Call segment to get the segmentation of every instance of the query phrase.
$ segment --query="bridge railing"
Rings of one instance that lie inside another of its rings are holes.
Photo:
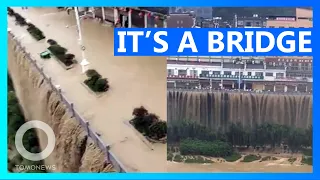
[[[168,86],[167,91],[182,91],[187,92],[185,91],[196,92],[209,92],[226,93],[238,93],[255,94],[266,94],[283,95],[312,95],[312,92],[283,92],[265,91],[257,91],[241,90],[235,89],[231,90],[225,89],[203,89],[179,88],[169,88]]]
[[[40,68],[36,60],[32,57],[30,53],[27,52],[24,46],[22,46],[21,42],[18,40],[13,37],[15,37],[13,33],[9,31],[9,34],[16,43],[19,49],[27,54],[26,55],[26,56],[29,61],[38,72],[43,76],[45,80],[58,95],[60,96],[61,100],[65,105],[67,109],[72,115],[80,124],[84,129],[87,133],[88,135],[94,142],[106,155],[105,159],[107,163],[111,163],[117,172],[126,173],[127,171],[123,164],[118,159],[113,152],[111,152],[109,144],[105,144],[96,132],[90,126],[89,122],[82,117],[81,116],[76,110],[73,103],[67,99],[65,95],[62,94],[61,89],[56,87],[52,82],[52,78],[45,74],[43,68]]]

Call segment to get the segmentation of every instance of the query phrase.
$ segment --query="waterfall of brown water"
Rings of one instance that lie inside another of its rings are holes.
[[[45,164],[50,165],[56,165],[57,169],[57,172],[112,172],[114,171],[111,164],[105,164],[105,159],[106,155],[94,144],[92,140],[85,131],[75,119],[71,117],[63,103],[62,103],[58,94],[52,90],[50,86],[41,75],[26,58],[26,54],[18,48],[16,42],[9,37],[8,40],[8,69],[10,74],[21,106],[27,120],[39,120],[48,124],[53,130],[56,136],[56,142],[54,152],[49,157],[45,159]],[[47,141],[46,135],[38,131],[41,149],[47,146]]]
[[[167,92],[167,99],[168,107],[167,111],[168,115],[168,121],[171,122],[185,120],[192,120],[205,125],[213,129],[226,128],[229,123],[234,123],[239,122],[245,126],[252,126],[256,124],[260,124],[265,122],[272,123],[281,124],[303,128],[308,128],[312,123],[312,95],[275,94],[242,93],[234,92],[205,92],[177,91],[171,90]]]

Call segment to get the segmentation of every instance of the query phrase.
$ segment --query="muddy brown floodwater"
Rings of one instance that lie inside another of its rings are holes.
[[[87,89],[83,87],[81,83],[86,78],[84,74],[81,74],[81,69],[79,65],[67,71],[65,70],[53,59],[45,61],[39,59],[38,54],[43,51],[48,46],[46,42],[35,42],[25,30],[25,28],[15,26],[13,18],[9,18],[8,23],[9,28],[13,29],[13,33],[18,33],[23,44],[32,55],[37,58],[38,62],[44,69],[45,73],[51,76],[54,83],[61,86],[62,91],[69,100],[74,103],[75,107],[83,117],[89,121],[91,126],[100,134],[102,139],[107,143],[111,144],[111,149],[125,166],[131,171],[154,172],[166,171],[166,145],[162,144],[158,145],[154,145],[154,150],[152,150],[142,142],[135,132],[124,123],[132,118],[132,112],[133,108],[143,105],[150,111],[159,115],[161,119],[166,120],[166,57],[113,57],[113,28],[103,25],[96,21],[88,19],[81,21],[82,31],[84,42],[86,49],[85,54],[87,59],[90,63],[90,68],[96,69],[102,76],[109,79],[111,89],[104,96],[97,98],[89,93]],[[78,42],[78,36],[76,26],[76,20],[73,12],[68,15],[65,11],[60,12],[55,8],[30,8],[26,11],[19,8],[12,8],[17,12],[29,20],[45,33],[47,39],[55,39],[59,44],[67,48],[71,54],[75,54],[77,60],[81,61],[81,54]]]
[[[306,165],[290,164],[286,163],[282,164],[280,159],[279,161],[271,162],[254,162],[248,163],[240,162],[230,163],[226,162],[224,163],[202,164],[189,164],[185,163],[167,162],[167,166],[168,172],[280,172],[312,172],[312,166]]]

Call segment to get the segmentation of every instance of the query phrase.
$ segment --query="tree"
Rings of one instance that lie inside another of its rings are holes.
[[[306,139],[304,145],[304,146],[308,147],[312,147],[313,142],[312,144],[313,138],[313,126],[311,126],[313,125],[309,126],[308,130],[307,128],[305,135],[306,133]]]
[[[224,132],[222,128],[212,129],[193,121],[172,121],[168,127],[168,143],[174,144],[175,143],[179,143],[184,140],[189,138],[196,139],[201,141],[205,141],[212,142],[218,140],[229,143],[234,147],[242,147],[246,146],[247,148],[252,147],[254,148],[261,147],[264,149],[267,146],[271,146],[273,149],[279,147],[284,147],[284,148],[288,146],[291,151],[294,152],[300,151],[302,147],[312,147],[312,134],[313,130],[311,125],[308,129],[302,129],[294,127],[290,127],[285,125],[268,123],[257,124],[252,127],[251,126],[243,127],[241,123],[238,122],[229,124],[228,128]]]
[[[18,129],[25,123],[25,119],[22,112],[20,108],[19,102],[16,96],[13,88],[8,88],[8,120],[7,118],[8,124],[8,130],[7,134],[8,142],[8,146],[13,148],[14,146],[15,136]],[[28,130],[23,137],[23,143],[25,147],[28,151],[35,152],[39,151],[39,145],[37,135],[34,130]],[[18,154],[10,160],[8,158],[8,171],[13,172],[14,167],[16,164],[20,164],[25,162],[25,160],[23,160],[22,156]],[[8,77],[8,86],[13,86],[10,76],[9,74]],[[42,161],[36,162],[31,161],[33,162],[28,162],[29,164],[34,165],[34,163],[39,164],[43,164]]]

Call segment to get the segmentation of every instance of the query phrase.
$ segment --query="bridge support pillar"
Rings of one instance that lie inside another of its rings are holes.
[[[130,9],[128,13],[128,28],[131,28],[132,26],[132,10]]]
[[[102,22],[105,22],[106,16],[105,15],[105,11],[104,7],[101,7],[102,13]]]
[[[163,21],[163,28],[167,28],[167,22],[165,18]]]
[[[118,25],[117,24],[119,20],[119,15],[118,10],[115,6],[114,11],[114,25]]]
[[[223,85],[223,79],[221,79],[220,88],[223,89],[224,88]]]
[[[144,14],[144,27],[147,28],[148,28],[148,14]]]

